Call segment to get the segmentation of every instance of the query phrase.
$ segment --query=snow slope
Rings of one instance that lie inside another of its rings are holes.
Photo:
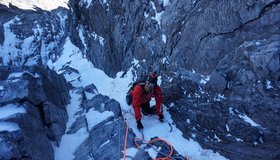
[[[133,70],[131,68],[123,78],[121,78],[122,72],[118,73],[115,79],[110,78],[102,71],[94,67],[91,62],[84,58],[81,52],[77,47],[73,45],[69,38],[67,38],[64,48],[63,54],[61,56],[57,61],[53,63],[49,61],[48,65],[59,73],[63,72],[62,68],[66,66],[74,68],[79,72],[79,74],[66,72],[65,76],[68,81],[71,82],[74,87],[84,87],[92,83],[96,86],[99,93],[110,97],[117,100],[120,104],[123,111],[126,113],[125,116],[128,121],[129,126],[133,131],[137,137],[141,137],[141,133],[137,130],[132,107],[127,105],[125,101],[125,96],[129,86],[128,85],[133,80],[132,74]],[[151,140],[149,139],[156,136],[170,142],[179,153],[184,156],[188,156],[190,159],[195,160],[207,159],[220,160],[227,159],[216,153],[210,150],[202,149],[200,145],[192,139],[188,140],[182,136],[182,132],[173,125],[173,129],[171,133],[168,123],[161,123],[155,116],[142,116],[142,122],[145,128],[144,129],[145,140]],[[60,147],[55,147],[55,159],[72,159],[74,158],[73,154],[76,148],[86,139],[88,135],[85,128],[84,128],[74,134],[62,136]],[[75,120],[74,112],[78,111],[77,105],[81,103],[79,96],[73,89],[71,92],[72,101],[67,108],[70,119],[67,125],[68,128]],[[92,117],[97,114],[99,118],[104,119],[111,113],[104,113],[103,118],[101,114],[93,111],[86,114],[93,114],[86,117]],[[164,106],[164,116],[166,120],[172,124],[172,119]],[[138,151],[134,148],[127,148],[127,154],[132,156]],[[156,154],[150,150],[148,152],[152,158],[155,158]],[[92,127],[97,123],[93,122],[90,126]],[[133,64],[137,64],[134,60]]]

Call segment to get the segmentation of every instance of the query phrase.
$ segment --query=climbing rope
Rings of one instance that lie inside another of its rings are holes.
[[[119,143],[118,148],[118,159],[120,159],[120,155],[121,149],[120,151],[121,145],[120,147],[121,141],[121,133],[120,135],[121,131],[121,124],[119,121],[118,126],[118,134],[119,132],[118,141],[118,145]],[[120,116],[119,119],[120,120],[121,120]]]
[[[122,116],[126,125],[126,131],[124,143],[124,155],[123,159],[126,160],[126,147],[127,143],[128,131],[128,124],[126,119],[124,115],[124,112],[122,112]]]
[[[145,141],[144,139],[140,138],[136,138],[134,139],[135,145],[138,147],[136,148],[140,148],[140,145],[136,142],[138,141],[142,141],[142,143],[144,143],[151,147],[157,152],[165,156],[166,157],[161,158],[157,158],[153,160],[170,160],[175,159],[171,157],[173,153],[173,146],[167,141],[163,139],[159,138],[152,139],[151,141]],[[167,144],[168,144],[169,148],[170,148],[170,152],[169,155],[166,154],[162,152],[157,150],[152,144],[153,143],[156,141],[162,141]],[[125,122],[126,126],[126,131],[124,143],[124,154],[123,159],[126,160],[126,149],[128,133],[128,123],[124,115],[125,114],[122,110],[122,116]],[[186,155],[186,158],[176,157],[177,160],[178,159],[189,160],[189,159]],[[143,134],[142,136],[144,137]]]
[[[155,149],[156,152],[160,153],[165,156],[167,157],[162,158],[158,158],[154,160],[167,160],[172,159],[171,157],[173,153],[173,147],[168,141],[158,138],[152,139],[154,140],[148,141],[148,142],[140,138],[136,138],[134,139],[135,141],[135,146],[136,144],[137,148],[140,148],[140,146],[137,142],[137,141],[141,141],[146,144],[153,148],[154,149]],[[169,155],[165,154],[166,153],[161,152],[156,149],[151,145],[154,141],[155,142],[156,141],[162,141],[169,145],[170,149],[170,151]]]

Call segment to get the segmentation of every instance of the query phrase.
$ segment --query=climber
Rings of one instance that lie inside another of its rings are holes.
[[[151,73],[147,78],[144,84],[137,84],[133,90],[132,93],[132,104],[134,111],[138,130],[143,129],[143,126],[141,122],[141,116],[140,109],[144,115],[153,114],[156,112],[158,116],[160,121],[163,122],[164,116],[163,118],[162,103],[163,101],[161,88],[157,85],[157,77],[156,73]],[[154,97],[156,102],[155,109],[156,107],[155,112],[150,106],[150,101],[152,97]]]

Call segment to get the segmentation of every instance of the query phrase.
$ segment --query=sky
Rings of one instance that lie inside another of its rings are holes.
[[[125,101],[125,96],[130,84],[135,77],[131,76],[134,71],[132,67],[138,67],[138,62],[135,58],[131,63],[132,66],[123,78],[121,76],[124,72],[122,71],[116,74],[116,78],[111,78],[105,74],[102,70],[95,68],[93,64],[87,60],[79,49],[67,38],[64,46],[63,53],[56,62],[47,61],[47,65],[59,74],[64,74],[66,80],[76,87],[84,87],[93,83],[96,87],[99,93],[107,96],[118,101],[120,104],[122,111],[126,113],[124,115],[128,122],[129,127],[135,133],[137,137],[142,137],[136,126],[132,107],[127,105]],[[156,136],[170,142],[177,151],[183,156],[187,156],[193,160],[202,160],[206,159],[219,160],[225,160],[226,158],[210,150],[203,149],[196,141],[191,138],[188,140],[183,137],[181,132],[173,122],[171,115],[167,111],[164,105],[164,114],[165,120],[171,124],[173,129],[171,133],[168,123],[161,123],[156,117],[150,116],[142,116],[142,122],[144,126],[144,139],[147,141]],[[30,53],[29,47],[34,37],[30,37],[21,42],[23,50],[19,51],[16,47],[16,45],[19,41],[14,34],[10,31],[9,24],[14,22],[10,21],[4,24],[3,23],[4,29],[5,40],[0,47],[0,56],[3,58],[4,64],[8,64],[9,60],[15,58],[19,54],[25,54]],[[74,158],[73,154],[78,147],[89,135],[87,128],[81,128],[79,131],[73,134],[67,134],[63,135],[59,147],[53,144],[56,160],[70,160]],[[49,10],[59,6],[67,7],[64,2],[67,0],[25,0],[23,4],[23,0],[7,0],[0,2],[5,4],[9,1],[22,8],[28,9],[32,9],[32,4],[36,4],[43,9]],[[66,133],[78,117],[74,114],[80,110],[81,99],[81,95],[77,93],[75,89],[69,91],[71,98],[70,104],[67,106],[68,118]],[[84,113],[88,122],[88,128],[90,129],[105,119],[113,114],[113,113],[109,111],[101,113],[91,108],[88,112]],[[9,104],[0,107],[0,119],[6,118],[10,116],[14,116],[18,113],[26,113],[24,107],[17,104]],[[0,131],[7,131],[11,132],[20,129],[18,124],[9,122],[0,122]],[[260,126],[247,116],[240,113],[240,118],[254,126]],[[72,67],[79,72],[77,73],[63,73],[62,68],[66,66]],[[127,155],[133,156],[137,153],[137,148],[127,148]],[[92,32],[92,36],[102,44],[105,43],[103,38]],[[146,150],[152,158],[156,157],[155,151],[151,150]],[[23,74],[19,72],[10,75],[10,77],[19,77]],[[154,18],[160,23],[161,13],[158,13]],[[91,99],[94,95],[90,93],[86,93],[87,99]],[[0,94],[5,88],[6,86],[0,85]],[[29,65],[36,63],[36,60],[30,60]],[[169,0],[163,0],[164,5],[168,4]],[[92,0],[83,0],[84,3],[88,3]],[[166,37],[164,34],[162,37],[166,43]],[[267,87],[271,87],[269,81],[267,81]],[[79,35],[83,42],[82,34]],[[42,53],[42,55],[46,55],[49,53]],[[9,52],[11,55],[4,54]],[[159,76],[159,85],[161,80]],[[102,1],[106,4],[106,0]],[[78,33],[82,33],[81,29]],[[42,50],[42,52],[48,52],[43,50]],[[92,117],[99,117],[93,119]],[[222,94],[220,98],[223,98]]]
[[[34,9],[34,6],[36,6],[44,10],[49,10],[55,9],[59,6],[63,7],[68,8],[67,4],[69,0],[0,0],[0,3],[5,5],[8,6],[9,6],[9,3],[13,4],[13,5],[23,9]]]

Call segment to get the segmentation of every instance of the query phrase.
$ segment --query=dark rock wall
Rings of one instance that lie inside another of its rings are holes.
[[[165,7],[161,1],[140,0],[142,1],[110,1],[104,4],[100,1],[92,1],[88,8],[86,4],[78,1],[70,1],[69,5],[72,9],[69,15],[71,16],[70,31],[72,39],[82,48],[87,48],[85,53],[95,66],[102,69],[109,75],[114,76],[117,71],[124,70],[131,65],[130,63],[133,57],[141,61],[145,59],[147,61],[142,65],[147,69],[158,69],[163,70],[167,67],[173,70],[180,68],[191,69],[204,74],[211,74],[215,69],[220,60],[239,46],[246,41],[254,40],[257,38],[263,39],[279,32],[279,28],[276,27],[279,22],[279,15],[268,16],[276,9],[279,1],[237,1],[233,2],[213,0],[214,1],[171,1]],[[83,45],[78,35],[78,31],[79,27],[83,29],[83,35],[85,38],[86,46]],[[93,32],[104,38],[104,45],[102,46],[97,39],[92,36]],[[161,13],[162,10],[163,12],[160,26],[154,17],[156,13]],[[167,40],[164,44],[162,38],[165,34]],[[161,62],[164,57],[168,58],[168,62]],[[157,11],[153,9],[153,2]]]
[[[0,159],[44,159],[48,160],[54,158],[53,148],[51,142],[59,144],[61,138],[65,131],[68,118],[66,106],[70,101],[69,91],[69,85],[66,81],[63,76],[57,74],[52,70],[38,66],[26,67],[1,67],[1,75],[0,86],[1,86],[0,95],[0,107],[14,106],[25,109],[26,113],[17,113],[1,119],[0,122],[14,123],[19,125],[17,126],[21,129],[9,132],[4,130],[0,132],[1,141],[0,142]]]
[[[69,15],[70,24],[69,28],[72,40],[81,48],[86,48],[85,53],[89,60],[92,61],[95,66],[105,71],[108,75],[113,76],[119,71],[131,66],[130,64],[134,57],[140,60],[146,59],[148,62],[152,62],[156,61],[156,57],[160,55],[162,51],[163,42],[162,41],[159,27],[156,21],[149,17],[146,19],[144,16],[144,11],[148,14],[154,14],[151,3],[147,0],[141,0],[139,1],[108,1],[108,4],[104,4],[100,1],[92,1],[91,5],[87,8],[81,1],[70,1],[69,5],[72,9]],[[85,38],[86,46],[84,46],[78,32],[79,28],[83,30],[83,35]],[[95,37],[96,34],[104,39],[104,44],[99,43],[100,39]]]
[[[275,32],[275,27],[271,26],[279,23],[278,16],[273,17],[273,19],[269,20],[265,23],[261,23],[263,16],[270,12],[278,2],[268,1],[236,1],[232,2],[224,0],[220,1],[216,0],[208,1],[194,1],[194,3],[183,1],[174,1],[170,7],[166,9],[166,15],[163,19],[162,25],[168,36],[167,51],[173,60],[178,61],[179,67],[190,69],[206,74],[211,73],[222,58],[244,42],[252,40],[258,37],[265,37],[269,36]],[[266,28],[266,34],[261,30]],[[174,9],[178,12],[174,14]]]
[[[185,138],[195,138],[203,147],[212,149],[231,159],[260,159],[264,157],[268,159],[279,159],[279,118],[280,101],[279,96],[280,88],[279,84],[280,62],[279,40],[280,32],[280,2],[276,0],[240,0],[236,1],[220,0],[184,0],[172,0],[166,5],[159,0],[121,1],[94,1],[90,4],[84,4],[80,1],[70,0],[70,32],[72,40],[83,49],[85,54],[95,66],[105,71],[108,75],[113,76],[120,70],[126,70],[129,66],[134,57],[141,62],[137,72],[158,70],[162,78],[162,86],[165,97],[165,101],[176,124],[183,131]],[[246,115],[261,126],[254,126],[241,118]],[[82,29],[86,44],[80,38],[77,25]],[[104,38],[104,44],[99,43],[100,39],[93,36],[93,32]],[[155,19],[155,15],[162,13],[160,25]]]
[[[97,95],[91,99],[83,101],[81,106],[87,114],[90,110],[101,112],[99,113],[111,111],[113,114],[91,128],[89,128],[89,123],[86,118],[84,113],[80,113],[82,114],[77,113],[78,117],[76,122],[71,126],[67,134],[72,134],[78,131],[82,127],[86,127],[89,135],[77,149],[74,154],[75,156],[74,160],[86,159],[89,157],[92,159],[109,159],[107,160],[119,159],[123,157],[123,153],[122,152],[124,147],[124,143],[126,132],[126,123],[123,118],[121,109],[120,105],[116,100],[108,98],[109,97],[101,95]],[[134,147],[134,140],[135,136],[130,128],[127,132],[128,135],[127,140],[127,148]]]

